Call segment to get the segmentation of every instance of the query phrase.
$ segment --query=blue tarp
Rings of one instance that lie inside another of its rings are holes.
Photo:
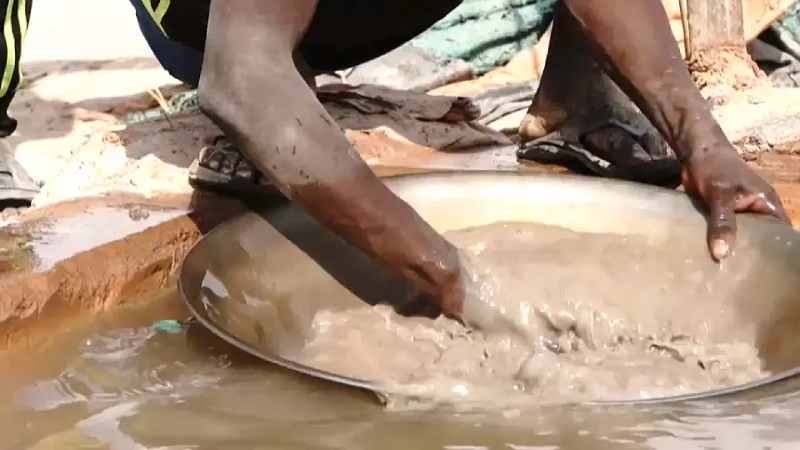
[[[465,0],[463,4],[414,41],[415,46],[420,47],[441,58],[450,59],[461,59],[470,64],[476,73],[483,73],[505,63],[521,50],[535,44],[550,23],[557,0]],[[800,1],[798,1],[776,25],[788,30],[794,35],[796,40],[800,43]]]
[[[465,0],[464,3],[415,40],[412,44],[427,50],[440,58],[461,59],[470,64],[476,73],[483,73],[507,62],[518,52],[535,44],[551,22],[553,13],[557,0]]]
[[[790,9],[784,17],[780,20],[779,24],[791,32],[794,36],[796,40],[800,42],[800,1],[797,1]]]

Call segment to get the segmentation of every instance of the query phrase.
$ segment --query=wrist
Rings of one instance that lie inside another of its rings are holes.
[[[683,165],[694,164],[701,161],[710,156],[732,150],[735,152],[735,149],[730,142],[722,129],[716,121],[712,118],[707,121],[696,121],[680,131],[677,135],[677,139],[671,143],[677,157]]]
[[[461,275],[461,267],[458,250],[442,237],[437,234],[433,238],[439,242],[428,242],[422,251],[410,251],[406,258],[407,262],[402,270],[404,276],[411,281],[422,292],[435,298],[440,299],[458,283]]]
[[[724,137],[722,140],[714,140],[710,141],[706,139],[704,142],[697,144],[680,146],[685,150],[682,152],[676,152],[678,158],[682,164],[687,167],[691,166],[695,166],[702,163],[707,159],[726,154],[737,154],[735,147],[727,141]]]

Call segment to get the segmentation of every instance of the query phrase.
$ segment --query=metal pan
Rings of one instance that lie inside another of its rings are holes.
[[[386,179],[386,184],[440,232],[502,221],[526,221],[566,227],[576,231],[643,236],[682,257],[702,261],[701,270],[715,275],[722,288],[703,302],[677,293],[668,304],[648,304],[648,310],[667,321],[678,321],[754,343],[767,369],[776,375],[747,385],[684,396],[614,403],[669,402],[756,392],[773,393],[800,382],[800,326],[800,235],[787,226],[768,219],[744,215],[739,217],[739,238],[735,257],[725,263],[724,272],[708,256],[705,243],[705,218],[685,195],[674,191],[606,179],[493,172],[470,172],[400,176]],[[341,309],[384,301],[408,310],[409,286],[322,227],[299,207],[286,201],[245,214],[217,227],[195,246],[184,261],[179,278],[180,293],[197,319],[220,338],[266,361],[322,379],[379,392],[384,390],[377,380],[361,379],[357,374],[330,373],[298,363],[293,357],[303,343],[314,314],[321,308]]]

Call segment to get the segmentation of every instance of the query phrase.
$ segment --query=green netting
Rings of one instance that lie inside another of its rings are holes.
[[[550,23],[557,0],[465,0],[463,4],[415,40],[413,44],[444,58],[458,58],[467,61],[477,73],[483,73],[505,63],[521,50],[535,44]]]

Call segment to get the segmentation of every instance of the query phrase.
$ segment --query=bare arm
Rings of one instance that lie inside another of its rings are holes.
[[[270,177],[283,193],[300,204],[319,221],[356,246],[414,283],[420,291],[444,302],[443,309],[453,311],[446,301],[448,286],[456,286],[459,273],[459,264],[456,250],[427,224],[404,202],[388,190],[366,165],[305,83],[294,64],[292,54],[315,10],[315,0],[214,0],[211,6],[204,64],[200,84],[200,96],[203,109],[258,168]]]
[[[698,196],[705,203],[708,217],[708,244],[714,258],[721,260],[728,256],[734,248],[736,236],[736,212],[752,212],[766,214],[789,222],[776,191],[743,162],[712,115],[709,107],[692,81],[669,27],[668,20],[660,0],[564,0],[565,6],[570,10],[593,45],[607,72],[638,106],[669,143],[683,163],[683,183],[689,192]]]

